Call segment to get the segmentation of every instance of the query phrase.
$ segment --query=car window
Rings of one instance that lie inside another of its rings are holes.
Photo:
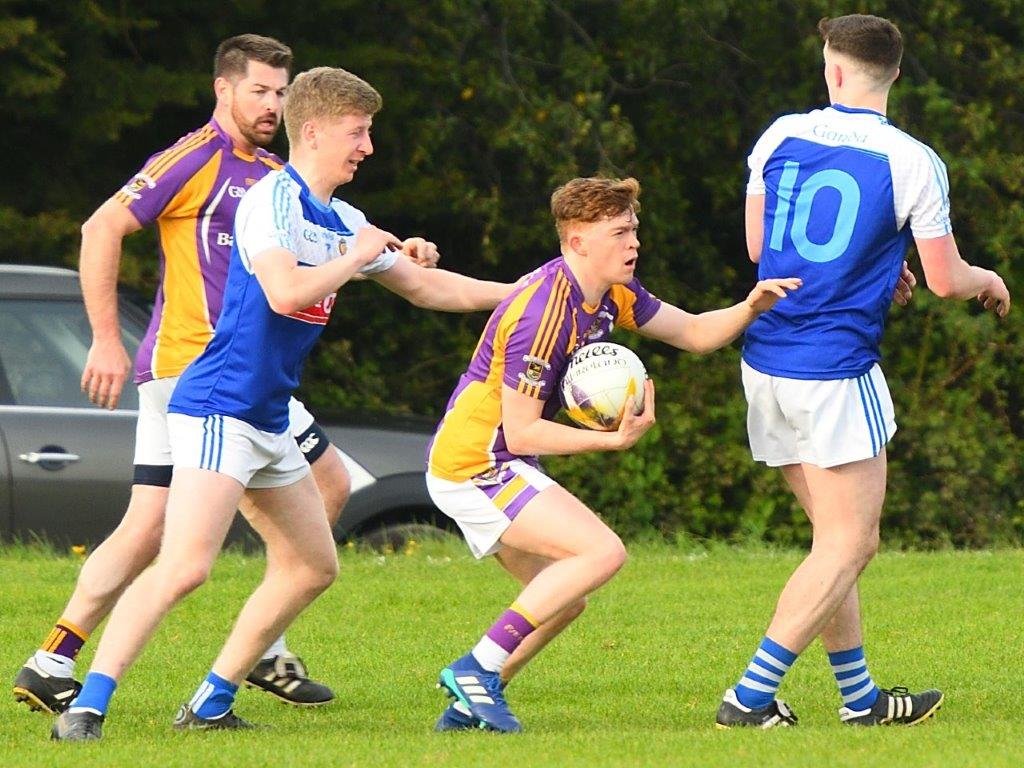
[[[80,382],[92,336],[83,303],[73,300],[3,299],[0,303],[0,364],[13,404],[20,405],[94,408],[80,388]],[[133,357],[139,344],[142,330],[134,321],[122,322],[122,337],[129,354]],[[138,400],[135,385],[129,381],[126,385],[119,404],[119,409],[137,409]]]

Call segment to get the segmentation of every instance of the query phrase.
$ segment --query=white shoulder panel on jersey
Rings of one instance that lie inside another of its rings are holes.
[[[770,157],[787,138],[796,138],[828,146],[847,148],[887,160],[892,178],[896,224],[899,230],[909,221],[914,236],[922,238],[938,237],[952,232],[949,219],[948,180],[945,166],[932,149],[892,125],[881,115],[865,112],[848,112],[827,108],[799,114],[786,115],[777,119],[758,140],[748,158],[750,176],[747,186],[747,195],[765,195],[763,170]]]
[[[331,202],[332,207],[353,234],[352,243],[354,243],[360,229],[369,223],[364,213],[348,203],[335,197]],[[360,273],[368,275],[386,271],[392,267],[398,258],[399,253],[385,250],[375,259],[360,269]]]
[[[913,236],[920,239],[930,239],[944,236],[952,232],[950,216],[949,185],[946,165],[930,147],[895,127],[889,126],[898,148],[889,155],[894,185],[895,206],[899,227],[909,222]]]
[[[261,252],[273,248],[293,249],[295,222],[299,209],[298,195],[299,187],[284,170],[278,170],[270,173],[250,188],[240,201],[235,220],[235,243],[244,266],[249,273],[253,273],[252,258]]]

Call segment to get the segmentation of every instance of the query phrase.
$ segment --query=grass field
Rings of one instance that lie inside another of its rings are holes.
[[[947,703],[938,718],[916,728],[854,730],[837,723],[838,697],[822,649],[812,645],[787,677],[782,695],[802,718],[799,728],[765,732],[716,731],[711,725],[719,697],[743,670],[768,620],[776,593],[799,558],[799,553],[717,547],[707,551],[647,545],[636,546],[624,571],[592,600],[589,610],[509,688],[509,699],[527,731],[515,737],[480,733],[434,734],[431,730],[444,699],[433,687],[439,668],[466,649],[514,595],[513,585],[492,562],[474,562],[459,545],[431,544],[389,556],[343,550],[341,580],[289,632],[289,643],[337,693],[336,703],[318,710],[296,711],[257,691],[239,692],[239,714],[272,727],[258,732],[176,734],[169,729],[175,710],[202,679],[242,600],[259,578],[262,560],[236,552],[223,557],[209,583],[173,613],[119,689],[101,744],[60,744],[48,742],[50,718],[15,705],[7,692],[0,701],[0,766],[406,766],[664,766],[1017,766],[1024,755],[1024,725],[1018,703],[1024,646],[1024,552],[881,554],[862,579],[869,666],[879,684],[943,688]],[[16,547],[0,551],[0,645],[6,692],[19,666],[48,631],[77,573],[81,558]],[[78,664],[84,673],[95,646],[90,642]]]

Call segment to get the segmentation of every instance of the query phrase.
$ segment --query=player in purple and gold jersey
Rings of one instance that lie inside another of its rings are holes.
[[[436,724],[437,731],[477,728],[508,732],[521,731],[521,725],[509,709],[502,692],[509,679],[584,610],[587,595],[605,583],[621,568],[626,556],[621,540],[590,509],[541,471],[537,456],[629,449],[655,421],[654,386],[647,381],[644,412],[637,417],[628,408],[617,432],[590,431],[553,422],[559,403],[552,396],[575,349],[607,338],[615,324],[690,352],[708,352],[730,343],[755,319],[801,283],[793,278],[759,281],[745,301],[728,308],[694,315],[652,297],[634,276],[638,255],[638,181],[593,178],[572,180],[554,192],[550,204],[560,238],[561,256],[532,273],[492,314],[468,368],[452,396],[428,454],[427,484],[435,504],[459,524],[475,556],[493,555],[524,587],[515,602],[501,615],[470,652],[441,670],[439,684],[455,699]]]
[[[284,163],[265,149],[279,129],[292,56],[289,48],[273,38],[247,34],[222,41],[214,58],[216,106],[210,122],[153,156],[119,192],[104,203],[82,227],[81,280],[94,339],[81,383],[92,401],[102,407],[115,408],[130,365],[118,327],[116,287],[122,239],[146,225],[157,229],[162,276],[148,330],[137,356],[135,374],[140,400],[131,501],[120,525],[85,562],[72,598],[42,646],[21,669],[14,683],[14,695],[34,709],[62,712],[78,691],[73,661],[86,639],[113,607],[121,592],[152,562],[160,546],[172,466],[167,427],[167,404],[180,374],[208,345],[220,314],[232,245],[232,228],[239,201],[251,186]],[[303,405],[294,399],[290,403],[290,428],[311,467],[332,526],[349,496],[350,478],[337,452]],[[287,650],[282,637],[267,652],[246,681],[288,702],[306,706],[327,703],[334,695],[328,687],[309,679],[301,661]],[[427,265],[436,260],[436,249],[420,240],[414,256]]]

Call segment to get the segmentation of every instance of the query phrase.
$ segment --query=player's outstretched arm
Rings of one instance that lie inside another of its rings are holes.
[[[745,225],[746,243],[749,260],[754,263],[759,263],[763,247],[765,195],[747,195],[745,205]]]
[[[81,381],[81,387],[95,405],[112,409],[116,408],[131,366],[131,361],[123,344],[118,313],[117,283],[123,238],[141,228],[137,218],[123,205],[112,197],[98,208],[81,228],[82,238],[79,269],[84,300],[93,338]]]
[[[441,269],[427,269],[408,259],[400,259],[388,270],[370,275],[370,278],[419,307],[443,311],[464,312],[493,309],[514,290],[515,285],[481,280]]]
[[[377,258],[385,249],[399,249],[402,243],[392,234],[368,224],[359,230],[355,245],[347,254],[315,267],[300,267],[294,253],[286,248],[274,247],[261,251],[252,257],[253,270],[272,310],[279,314],[288,315],[316,304],[352,278],[358,271]]]
[[[926,286],[941,298],[965,299],[976,297],[981,301],[986,309],[994,311],[999,317],[1005,317],[1010,309],[1010,295],[1002,279],[996,272],[968,264],[960,255],[953,234],[948,234],[941,237],[915,239],[925,275]]]
[[[716,350],[732,342],[761,314],[771,309],[778,300],[787,296],[787,291],[797,290],[803,282],[797,278],[784,278],[759,281],[744,301],[726,308],[693,315],[664,301],[652,318],[638,329],[640,334],[657,339],[683,350],[701,354]]]
[[[645,384],[645,405],[642,415],[634,415],[628,407],[617,432],[602,432],[572,427],[542,418],[543,401],[519,392],[507,385],[502,386],[502,425],[508,449],[514,454],[526,456],[549,455],[568,455],[599,451],[625,450],[635,444],[655,423],[654,392],[653,383],[649,379]]]

